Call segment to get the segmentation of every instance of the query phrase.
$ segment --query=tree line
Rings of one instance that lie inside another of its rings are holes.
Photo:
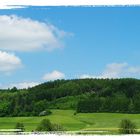
[[[50,108],[55,108],[61,103],[59,110],[64,102],[65,109],[74,109],[78,112],[113,112],[136,113],[140,113],[140,80],[136,79],[127,78],[125,79],[84,79],[62,80],[58,80],[41,84],[32,88],[18,90],[15,86],[13,89],[0,90],[0,116],[37,116],[43,111]]]

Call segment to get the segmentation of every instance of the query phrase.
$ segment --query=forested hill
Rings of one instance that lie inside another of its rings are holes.
[[[37,116],[43,111],[47,109],[73,109],[77,112],[113,112],[136,113],[140,113],[140,80],[134,79],[76,79],[74,80],[58,80],[51,82],[47,82],[34,87],[33,88],[18,90],[14,88],[7,90],[0,90],[0,116]]]

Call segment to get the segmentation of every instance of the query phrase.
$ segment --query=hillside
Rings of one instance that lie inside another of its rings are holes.
[[[131,113],[140,113],[140,80],[127,78],[128,79],[86,79],[64,80],[58,80],[51,82],[47,82],[39,85],[32,88],[19,90],[15,88],[10,89],[6,90],[0,90],[0,116],[38,116],[42,111],[50,109],[66,109],[64,110],[72,109],[76,111],[77,113],[82,112],[86,113],[89,112],[108,112]]]

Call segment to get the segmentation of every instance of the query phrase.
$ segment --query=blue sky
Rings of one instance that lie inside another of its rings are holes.
[[[1,87],[10,87],[14,85],[21,87],[27,86],[31,86],[38,83],[62,78],[66,79],[81,78],[114,78],[127,77],[140,78],[140,26],[140,7],[30,7],[28,8],[20,9],[0,10],[0,25],[1,23],[0,31],[2,30],[0,37],[0,77],[0,81]],[[11,62],[12,59],[15,62]]]

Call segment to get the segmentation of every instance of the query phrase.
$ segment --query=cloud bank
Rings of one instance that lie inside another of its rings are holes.
[[[41,83],[35,82],[22,82],[20,83],[12,83],[8,85],[6,85],[0,84],[0,89],[6,89],[10,88],[10,89],[14,87],[18,88],[19,89],[26,89],[30,87],[33,87]]]
[[[7,72],[12,71],[20,67],[21,65],[21,61],[19,57],[18,57],[14,54],[8,53],[11,52],[28,52],[42,50],[52,51],[52,50],[63,47],[63,43],[62,43],[65,36],[70,35],[70,34],[58,29],[58,28],[50,24],[33,20],[29,18],[24,18],[13,15],[7,16],[9,15],[1,15],[0,18],[0,72]]]
[[[47,73],[43,76],[43,80],[50,81],[51,81],[59,79],[64,79],[65,78],[65,74],[59,71],[55,70],[49,73]]]
[[[129,64],[125,63],[112,63],[107,65],[106,65],[105,69],[103,71],[100,75],[94,75],[86,74],[82,74],[79,78],[83,79],[88,78],[120,78],[133,77],[137,77],[139,75],[140,77],[140,67],[138,66],[130,66]]]
[[[0,51],[0,72],[9,73],[21,67],[22,65],[20,58],[11,53],[7,53],[7,52]]]
[[[39,82],[32,82],[34,81],[30,82],[25,82],[13,83],[5,85],[1,84],[0,85],[0,89],[6,89],[15,87],[19,89],[26,89],[30,87],[33,87],[40,84],[42,82],[44,82],[42,80],[49,81],[53,81],[59,79],[64,79],[65,78],[65,74],[59,71],[55,70],[49,73],[47,73],[41,78],[43,79]]]
[[[0,50],[17,51],[25,51],[23,52],[31,51],[40,50],[44,49],[48,51],[63,47],[63,45],[62,40],[67,33],[50,24],[49,24],[42,22],[41,22],[27,18],[18,17],[14,15],[11,16],[3,15],[1,16],[0,17]]]

